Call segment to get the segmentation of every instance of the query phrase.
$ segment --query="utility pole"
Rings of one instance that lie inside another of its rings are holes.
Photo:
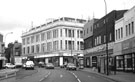
[[[107,24],[107,20],[105,18],[105,23],[106,35],[106,57],[107,55],[106,60],[106,69],[107,75],[109,75],[109,71],[108,60],[108,38],[107,27],[106,22]],[[105,6],[105,15],[107,15],[107,7],[106,0],[104,0]]]

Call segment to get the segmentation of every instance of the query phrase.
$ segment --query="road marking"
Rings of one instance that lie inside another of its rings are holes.
[[[92,76],[87,76],[90,77]]]
[[[72,73],[77,80],[78,82],[82,82],[81,81],[77,76],[75,73],[71,72],[69,73]]]
[[[42,78],[38,81],[40,82],[44,80],[44,78]]]
[[[60,75],[60,78],[64,77],[62,76],[64,75]]]
[[[80,79],[76,79],[79,81],[77,82],[81,82]]]
[[[40,79],[39,82],[41,82],[42,81],[50,75],[50,71],[46,76]]]

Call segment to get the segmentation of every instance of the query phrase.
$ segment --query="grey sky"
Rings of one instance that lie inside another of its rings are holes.
[[[47,19],[52,18],[66,17],[71,17],[88,19],[88,17],[93,18],[93,12],[95,18],[100,18],[104,16],[105,14],[105,9],[104,0],[0,0],[0,31],[4,36],[9,32],[13,31],[14,32],[12,35],[8,35],[6,38],[6,43],[13,42],[15,41],[13,40],[19,40],[17,41],[21,42],[21,35],[22,31],[26,31],[26,29],[30,29],[31,27],[31,23],[33,20],[33,25],[36,26],[37,26],[46,22]],[[135,7],[135,0],[106,0],[107,4],[107,9],[108,13],[113,10],[131,9],[134,5]]]

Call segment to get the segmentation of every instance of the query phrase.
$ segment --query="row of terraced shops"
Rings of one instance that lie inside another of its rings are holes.
[[[85,67],[94,67],[99,68],[101,73],[106,73],[107,71],[107,65],[109,69],[109,70],[116,71],[132,72],[135,73],[135,16],[134,12],[135,6],[129,10],[117,11],[113,11],[108,14],[102,18],[93,23],[88,25],[85,30],[87,31],[87,28],[93,26],[93,31],[91,31],[91,35],[87,36],[84,40],[84,45],[85,49],[84,51],[85,59],[84,64],[85,62]],[[108,61],[108,66],[107,63],[107,59]],[[88,45],[89,43],[90,45],[90,46]],[[108,45],[108,46],[106,45],[107,43]],[[107,49],[105,48],[108,47]],[[108,55],[108,60],[107,58]],[[106,41],[108,42],[105,42]]]

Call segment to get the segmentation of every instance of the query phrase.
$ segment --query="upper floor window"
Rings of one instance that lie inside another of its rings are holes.
[[[47,34],[47,39],[51,39],[51,31],[48,31]]]
[[[134,22],[131,23],[132,27],[132,34],[134,34]]]
[[[112,39],[112,34],[110,32],[110,42]]]
[[[22,41],[23,45],[25,45],[25,37]]]
[[[56,30],[53,30],[53,38],[57,38],[58,36],[58,29],[54,29]]]
[[[30,39],[31,38],[27,37],[27,44],[30,44]]]
[[[106,35],[104,35],[104,44],[106,41]]]
[[[126,24],[126,36],[128,36],[128,26]]]
[[[123,28],[121,26],[121,38],[123,38]]]
[[[61,38],[63,34],[62,33],[62,29],[60,29],[61,34]]]
[[[83,31],[80,31],[80,38],[83,38]]]
[[[89,30],[87,27],[87,35]]]
[[[39,42],[40,36],[39,38],[39,34],[37,34],[36,37],[36,42]]]
[[[120,40],[120,29],[118,29],[118,37]]]
[[[31,43],[34,43],[34,36],[31,36]]]
[[[44,41],[45,39],[45,33],[41,33],[41,41]]]
[[[129,36],[131,34],[131,30],[130,23],[128,24],[129,26]]]
[[[117,41],[117,30],[115,30],[115,37]]]

